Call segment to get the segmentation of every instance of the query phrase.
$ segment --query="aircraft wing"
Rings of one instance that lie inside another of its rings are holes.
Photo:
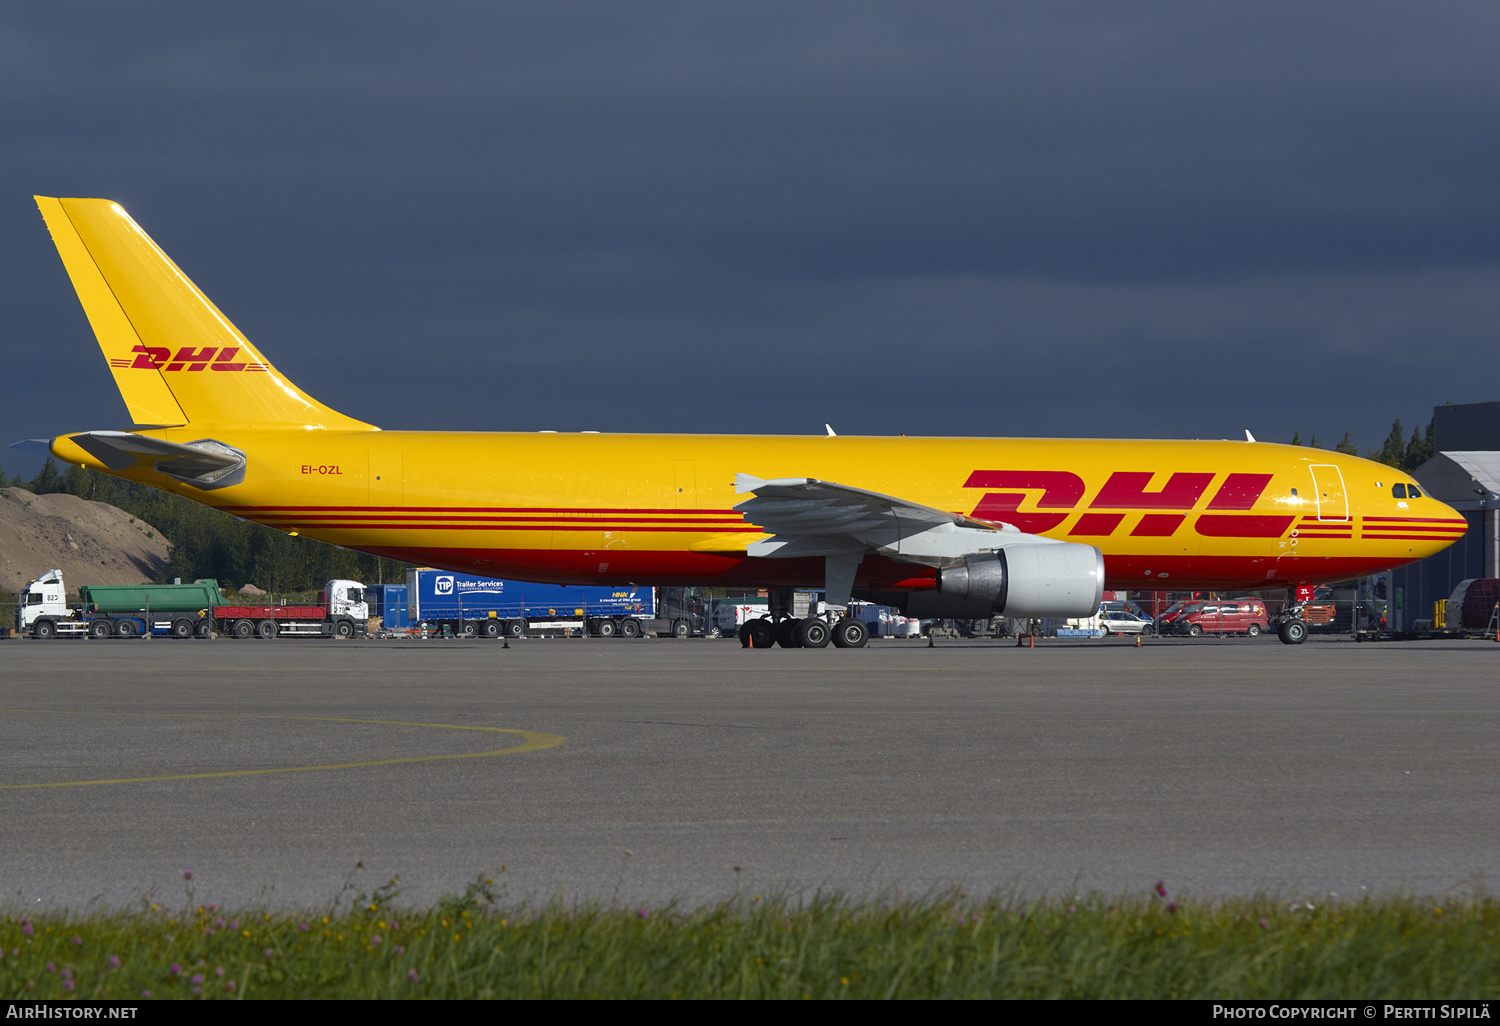
[[[782,558],[808,556],[861,555],[870,548],[897,558],[938,565],[966,554],[988,550],[1021,541],[1051,541],[1022,533],[1013,526],[973,518],[888,495],[813,478],[762,479],[746,474],[737,474],[734,490],[754,496],[732,507],[748,521],[774,537],[750,544],[749,555]]]
[[[205,439],[183,444],[124,431],[95,431],[66,436],[68,440],[101,462],[113,472],[137,466],[149,466],[162,473],[204,490],[226,487],[243,481],[246,459],[242,452],[217,441]]]

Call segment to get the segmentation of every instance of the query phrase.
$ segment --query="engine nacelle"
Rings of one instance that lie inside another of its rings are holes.
[[[1103,553],[1095,547],[1074,543],[1013,544],[997,551],[966,556],[963,563],[940,568],[937,578],[937,591],[943,595],[973,603],[987,604],[992,612],[1014,617],[1086,617],[1097,613],[1102,599],[1104,580]]]

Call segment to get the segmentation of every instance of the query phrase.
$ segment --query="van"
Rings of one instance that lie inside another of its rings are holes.
[[[1260,599],[1245,598],[1239,599],[1197,602],[1187,605],[1169,620],[1164,618],[1162,634],[1197,636],[1207,633],[1218,634],[1245,634],[1252,637],[1269,630],[1269,618],[1264,604]]]

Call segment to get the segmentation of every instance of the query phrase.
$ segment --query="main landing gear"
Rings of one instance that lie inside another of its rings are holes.
[[[816,612],[804,618],[790,616],[791,588],[771,589],[769,600],[769,616],[748,621],[739,628],[739,639],[742,647],[764,649],[777,645],[783,648],[826,648],[830,642],[837,648],[861,648],[868,642],[868,630],[862,621],[847,616],[842,608],[830,607],[827,612]]]
[[[1290,590],[1289,600],[1282,612],[1271,624],[1275,628],[1282,643],[1290,645],[1300,645],[1307,639],[1308,627],[1303,615],[1303,606],[1313,595],[1312,585],[1300,584]]]

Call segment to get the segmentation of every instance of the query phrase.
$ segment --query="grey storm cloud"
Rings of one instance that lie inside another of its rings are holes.
[[[1289,437],[1293,429],[1377,446],[1396,414],[1413,427],[1434,403],[1496,398],[1474,366],[1490,356],[1500,315],[1496,30],[1494,5],[1296,4],[675,3],[19,4],[0,9],[0,294],[5,309],[0,427],[15,438],[120,423],[125,418],[29,194],[115,197],[249,335],[310,393],[359,417],[397,427],[807,432],[830,420],[847,433],[1041,434]]]

